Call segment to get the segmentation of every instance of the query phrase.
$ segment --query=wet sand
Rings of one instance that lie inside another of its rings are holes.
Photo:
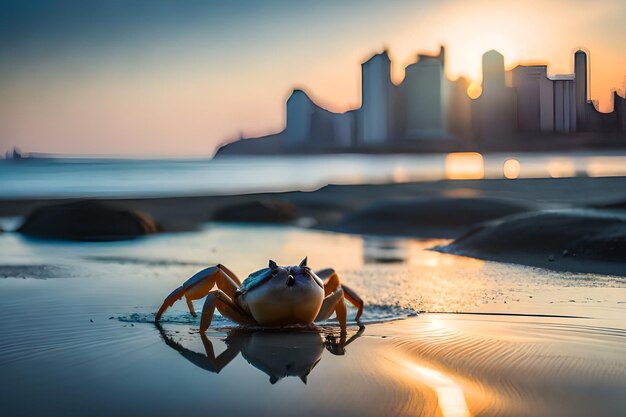
[[[428,249],[450,240],[421,240],[366,237],[302,229],[291,226],[248,226],[207,223],[194,232],[164,234],[125,242],[87,243],[57,242],[29,239],[10,233],[0,235],[0,303],[3,317],[0,323],[0,403],[4,414],[13,416],[82,415],[296,415],[545,416],[614,416],[626,409],[626,277],[558,272],[443,254]],[[337,326],[332,320],[315,329],[301,329],[276,336],[269,332],[237,332],[234,324],[218,316],[205,341],[198,333],[198,323],[180,302],[165,314],[161,331],[151,323],[163,296],[204,265],[221,262],[243,276],[273,259],[283,264],[296,262],[306,254],[313,267],[332,266],[366,301],[363,332],[351,321],[347,338],[355,337],[342,351]]]

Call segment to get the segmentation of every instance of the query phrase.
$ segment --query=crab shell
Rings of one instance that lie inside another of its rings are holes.
[[[274,262],[270,262],[270,266],[253,273],[244,280],[237,292],[235,301],[241,308],[250,313],[257,323],[264,326],[307,324],[313,323],[319,312],[325,296],[323,281],[304,262],[300,265],[283,267],[277,266]]]

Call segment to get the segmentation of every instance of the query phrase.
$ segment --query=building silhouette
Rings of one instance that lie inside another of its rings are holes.
[[[463,143],[467,143],[472,135],[472,123],[471,112],[472,102],[467,93],[470,83],[465,77],[460,77],[454,81],[447,81],[448,87],[447,89],[446,118],[447,133],[458,139]]]
[[[552,81],[547,77],[547,65],[539,65],[527,66],[519,65],[512,70],[512,85],[516,92],[517,128],[520,132],[552,132],[554,129],[554,91]]]
[[[362,104],[357,116],[358,121],[357,134],[357,143],[364,146],[380,145],[390,142],[392,130],[392,108],[394,101],[394,87],[391,80],[391,62],[386,51],[375,55],[362,64]]]
[[[554,99],[554,132],[571,133],[577,130],[576,100],[575,87],[575,77],[572,73],[571,75],[566,74],[564,75],[557,75],[550,77],[553,83]]]
[[[587,57],[587,53],[579,49],[575,52],[574,57],[575,92],[576,114],[576,124],[579,130],[583,131],[588,128],[587,118],[588,110],[588,94],[587,90],[588,86]]]
[[[442,46],[439,55],[433,55],[418,54],[418,61],[406,67],[404,80],[402,85],[405,101],[405,121],[404,132],[406,140],[443,137],[447,135],[448,84],[444,74],[444,50]]]
[[[485,144],[503,144],[511,140],[516,127],[515,95],[514,90],[506,85],[503,55],[493,49],[483,55],[482,60],[483,80],[482,87],[483,91],[479,98],[475,100],[472,110],[472,117],[474,129],[477,137]]]
[[[294,89],[292,93],[289,97],[286,104],[286,127],[284,132],[285,142],[288,147],[295,147],[300,146],[308,142],[311,137],[311,130],[312,117],[316,107],[314,103],[302,89]]]
[[[574,74],[550,75],[546,65],[519,65],[509,72],[505,71],[503,55],[493,49],[482,55],[482,95],[472,101],[467,94],[469,83],[464,77],[451,82],[445,75],[445,48],[441,47],[437,55],[417,54],[417,61],[405,67],[405,79],[397,86],[391,82],[391,60],[387,51],[375,54],[361,64],[361,107],[342,113],[335,113],[318,106],[303,89],[294,89],[285,103],[286,125],[282,132],[254,139],[243,139],[223,146],[219,152],[238,154],[271,154],[307,152],[331,152],[345,150],[385,151],[412,150],[441,151],[478,146],[488,149],[520,149],[525,141],[551,134],[570,134],[581,132],[620,134],[626,131],[626,99],[623,92],[613,91],[613,111],[608,113],[599,112],[595,103],[589,99],[589,53],[579,49],[574,54]]]
[[[618,91],[614,90],[612,94],[614,111],[616,114],[618,127],[621,132],[626,132],[626,84],[621,96],[619,95]]]

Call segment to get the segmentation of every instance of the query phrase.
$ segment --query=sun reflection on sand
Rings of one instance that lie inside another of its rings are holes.
[[[409,375],[421,383],[429,387],[436,393],[440,412],[443,417],[468,417],[472,416],[469,409],[461,386],[444,373],[429,367],[421,365],[407,359],[400,359],[398,364],[408,371]]]

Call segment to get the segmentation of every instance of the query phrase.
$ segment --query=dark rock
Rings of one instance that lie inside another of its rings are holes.
[[[626,275],[626,214],[596,210],[571,209],[542,211],[515,215],[491,222],[478,227],[446,246],[437,248],[444,252],[491,260],[524,264],[554,269]]]
[[[626,210],[626,200],[616,200],[609,202],[600,204],[596,204],[591,207],[599,209],[616,210]]]
[[[122,208],[92,200],[82,200],[74,202],[46,206],[35,209],[25,220],[17,231],[25,235],[44,238],[85,241],[109,241],[130,239],[135,237],[158,232],[160,227],[146,214],[136,211]]]
[[[433,198],[431,199],[394,200],[376,202],[347,214],[334,229],[339,231],[351,233],[448,238],[459,236],[478,223],[530,210],[528,205],[514,201],[484,198]]]
[[[216,210],[213,214],[213,220],[225,222],[247,222],[270,223],[283,223],[290,222],[296,219],[296,208],[292,204],[281,201],[252,201],[224,206]]]

